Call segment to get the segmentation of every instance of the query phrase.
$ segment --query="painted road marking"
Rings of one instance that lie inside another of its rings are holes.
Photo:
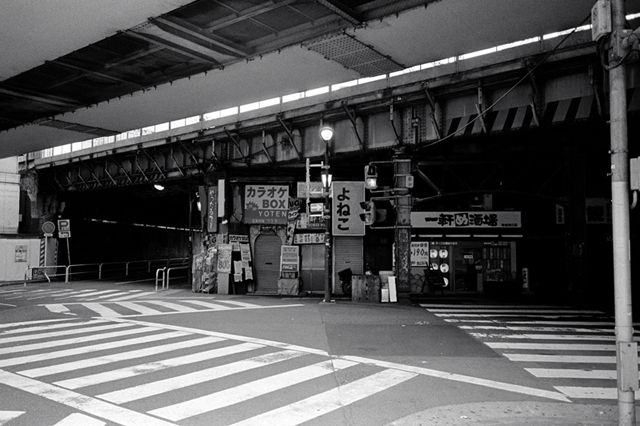
[[[232,426],[267,425],[292,426],[300,424],[336,410],[406,381],[417,375],[395,370],[386,370],[332,389],[308,398],[237,423]]]
[[[76,426],[80,425],[85,426],[103,426],[107,424],[102,421],[85,415],[80,413],[73,413],[61,421],[55,424],[54,426]]]
[[[596,370],[574,369],[535,368],[526,368],[524,369],[537,377],[542,378],[560,378],[583,379],[608,379],[617,380],[617,371],[613,370]]]
[[[249,343],[245,343],[235,345],[168,359],[161,360],[129,367],[109,371],[56,382],[55,384],[70,389],[75,389],[109,382],[162,370],[173,367],[186,365],[198,362],[205,361],[221,357],[259,349],[265,346],[256,345]]]
[[[172,351],[184,349],[186,346],[191,348],[218,342],[224,339],[212,337],[201,338],[148,347],[141,349],[93,358],[84,359],[82,360],[33,369],[20,371],[19,374],[34,378],[92,367],[121,361],[134,359],[154,355],[167,353]]]
[[[513,361],[520,362],[534,362],[557,363],[584,363],[589,364],[593,363],[606,364],[616,364],[616,356],[584,356],[562,355],[550,355],[528,354],[513,354],[505,353],[503,355]]]
[[[94,345],[63,350],[47,353],[47,360],[52,359],[112,349],[127,346],[152,342],[155,341],[184,336],[187,333],[181,332],[174,332],[170,333],[164,333],[131,339],[121,340]],[[25,355],[18,357],[0,360],[0,368],[8,366],[20,365],[32,362],[42,361],[42,354],[36,355]],[[158,329],[136,329],[128,331],[127,334],[137,334],[158,331]],[[87,338],[80,338],[74,343],[83,343],[87,341]],[[96,338],[90,340],[97,340],[106,339],[106,337],[96,336],[90,336]],[[125,334],[121,334],[120,338]],[[18,350],[13,352],[20,352]]]
[[[179,376],[169,378],[99,395],[98,398],[118,404],[125,403],[191,386],[197,384],[208,382],[220,378],[285,361],[304,355],[303,353],[296,351],[280,351],[210,368]]]
[[[141,413],[111,404],[107,402],[52,385],[5,371],[0,370],[0,383],[20,390],[73,408],[92,415],[101,418],[111,421],[123,426],[175,426],[175,424]]]
[[[562,344],[540,343],[529,343],[489,342],[485,342],[486,345],[493,349],[518,350],[540,350],[569,351],[610,351],[615,352],[615,345],[603,344]]]
[[[109,324],[102,321],[93,320],[83,324],[88,326],[86,327],[53,332],[47,332],[36,334],[29,334],[20,336],[4,337],[0,337],[0,345],[4,344],[43,339],[50,339],[54,337],[66,336],[99,332],[107,330],[111,330],[124,327],[120,325],[114,328],[113,324]],[[24,347],[11,348],[14,349],[18,349],[18,351],[22,351]],[[0,349],[0,354],[9,353],[13,352],[3,352],[3,349]],[[38,347],[33,345],[33,349],[41,349]]]
[[[12,304],[0,303],[0,305],[4,306],[13,307],[17,307],[17,305]]]
[[[549,399],[570,402],[565,396],[558,392],[553,392],[540,389],[517,385],[496,381],[431,369],[422,368],[361,357],[345,356],[335,357],[336,358],[345,359],[367,365],[373,365],[387,369],[393,369],[421,375],[477,385],[506,391],[521,394],[536,396]],[[189,331],[195,333],[217,336],[233,340],[237,340],[290,350],[294,350],[311,354],[330,356],[326,351],[264,339],[255,338],[224,333],[201,330],[179,326],[167,325],[162,325],[162,327],[168,329]],[[121,318],[109,319],[115,322],[124,322],[141,325],[152,325],[159,326],[156,324],[137,320]]]
[[[0,411],[0,425],[3,425],[8,422],[20,416],[26,412],[20,411]]]
[[[292,370],[255,381],[249,382],[233,388],[217,392],[176,404],[150,411],[147,413],[174,421],[179,421],[187,418],[206,413],[254,398],[308,381],[331,374],[336,371],[357,365],[357,363],[341,360],[330,360]]]
[[[616,388],[590,387],[557,386],[555,388],[571,398],[582,399],[599,399],[616,400],[618,397]]]

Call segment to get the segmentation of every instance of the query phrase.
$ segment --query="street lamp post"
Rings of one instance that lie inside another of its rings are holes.
[[[331,230],[331,202],[330,198],[331,176],[329,173],[329,144],[333,136],[333,128],[325,126],[320,129],[320,135],[325,144],[325,154],[324,164],[322,168],[322,176],[324,196],[324,212],[325,228],[325,274],[324,297],[324,303],[331,303],[331,277],[332,269],[331,261],[332,257]]]

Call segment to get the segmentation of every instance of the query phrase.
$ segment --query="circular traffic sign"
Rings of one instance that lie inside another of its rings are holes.
[[[46,234],[52,234],[55,230],[55,225],[54,223],[50,221],[47,221],[43,223],[42,227],[42,231]]]

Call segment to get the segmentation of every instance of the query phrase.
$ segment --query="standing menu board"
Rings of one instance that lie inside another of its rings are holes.
[[[283,245],[281,248],[281,268],[280,266],[281,273],[290,273],[292,272],[297,274],[299,271],[299,246],[290,246]]]

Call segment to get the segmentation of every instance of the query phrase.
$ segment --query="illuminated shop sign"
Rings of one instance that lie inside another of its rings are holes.
[[[519,228],[522,226],[521,219],[521,212],[511,211],[469,211],[465,212],[411,212],[411,224],[413,228],[515,228]]]

